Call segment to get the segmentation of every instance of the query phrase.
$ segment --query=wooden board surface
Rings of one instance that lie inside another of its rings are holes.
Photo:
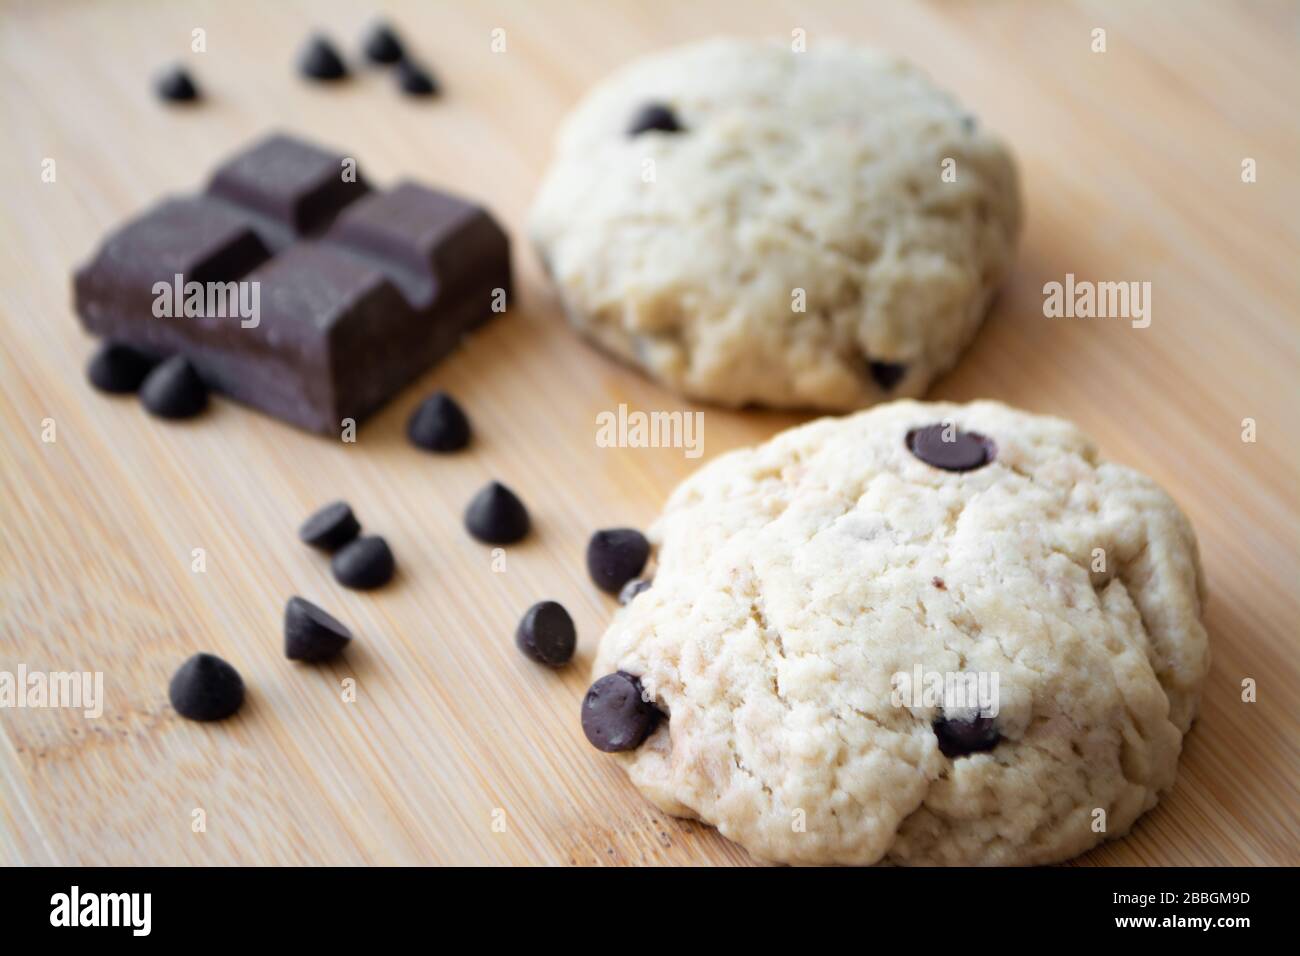
[[[1147,471],[1182,503],[1198,531],[1212,597],[1207,616],[1215,663],[1174,791],[1125,839],[1083,857],[1092,864],[1297,863],[1300,752],[1297,370],[1300,366],[1298,226],[1300,23],[1296,3],[1060,3],[480,2],[391,5],[393,17],[448,90],[437,103],[407,101],[371,71],[332,91],[303,84],[291,68],[297,45],[317,25],[353,49],[372,5],[240,2],[7,4],[0,16],[0,563],[0,669],[103,671],[107,708],[97,721],[66,710],[0,710],[0,863],[745,863],[750,857],[706,827],[661,816],[583,738],[576,718],[595,645],[614,604],[587,581],[581,556],[589,533],[599,526],[649,524],[667,493],[697,465],[678,450],[598,448],[595,415],[623,403],[643,411],[692,407],[586,347],[566,327],[521,231],[558,120],[590,84],[630,57],[688,39],[723,34],[856,38],[914,58],[1012,142],[1022,169],[1029,218],[1014,276],[966,359],[930,393],[940,399],[994,398],[1078,421],[1113,459]],[[296,132],[354,154],[375,183],[408,176],[482,198],[511,228],[520,293],[517,305],[362,428],[355,445],[308,436],[224,400],[197,422],[169,426],[87,388],[81,368],[92,346],[70,312],[69,274],[108,230],[164,193],[195,188],[217,160],[272,127]],[[312,507],[337,496],[352,501],[367,527],[388,537],[401,567],[395,584],[371,596],[342,590],[293,532]],[[192,725],[171,713],[164,688],[178,662],[200,649],[233,661],[251,687],[244,711],[222,726]],[[1042,285],[1065,277],[1152,282],[1152,324],[1043,318]],[[517,487],[534,512],[537,533],[507,552],[504,572],[459,527],[465,501],[490,477]],[[296,592],[335,610],[359,635],[344,661],[318,668],[292,666],[280,653],[282,604]],[[449,389],[469,409],[479,436],[472,452],[443,460],[415,453],[402,436],[407,413],[434,386]],[[517,616],[542,597],[565,602],[580,627],[579,660],[558,674],[530,665],[512,646]],[[705,458],[766,438],[799,416],[705,411]],[[166,109],[150,95],[152,71],[175,59],[189,64],[210,98],[197,110]],[[1258,681],[1258,703],[1241,702],[1244,678]],[[193,28],[206,30],[207,52],[189,52]],[[505,29],[506,53],[490,52],[492,29]],[[1089,49],[1096,27],[1107,30],[1107,52]],[[1256,160],[1257,182],[1242,183],[1244,158]],[[41,182],[43,159],[56,160],[56,182]],[[191,571],[193,548],[205,549],[206,572]],[[1256,421],[1257,442],[1242,442],[1245,418]],[[349,677],[358,700],[339,699]]]

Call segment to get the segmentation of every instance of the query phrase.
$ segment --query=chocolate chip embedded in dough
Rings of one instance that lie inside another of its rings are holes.
[[[936,735],[940,751],[950,759],[993,749],[1001,738],[994,718],[978,715],[971,718],[940,718],[934,722],[933,729]]]
[[[992,462],[997,454],[992,441],[975,432],[964,432],[952,426],[941,423],[911,430],[906,437],[906,445],[913,455],[927,464],[946,471],[962,472],[977,469]]]
[[[887,392],[892,390],[906,375],[907,368],[905,364],[876,361],[869,361],[869,371],[872,378],[881,389]]]
[[[644,568],[650,552],[650,544],[642,532],[629,528],[616,528],[597,531],[590,539],[586,554],[586,560],[589,573],[594,583],[603,590],[617,595],[626,583],[639,575]]]
[[[648,131],[655,131],[669,133],[683,132],[684,128],[680,123],[672,109],[667,105],[660,103],[648,103],[641,107],[634,116],[627,130],[628,136],[635,136]]]
[[[606,752],[619,752],[635,749],[646,739],[662,715],[654,706],[643,699],[641,683],[636,677],[622,671],[602,677],[592,684],[583,700],[581,718],[584,732],[591,744],[599,750]]]

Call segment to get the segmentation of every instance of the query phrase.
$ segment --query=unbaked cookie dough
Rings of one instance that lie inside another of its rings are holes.
[[[763,859],[795,863],[1040,864],[1063,860],[1124,833],[1173,784],[1183,737],[1192,722],[1210,658],[1201,616],[1204,592],[1194,532],[1172,499],[1140,472],[1100,460],[1092,442],[1070,423],[983,401],[965,405],[897,401],[844,418],[819,420],[714,460],[677,488],[649,536],[658,548],[653,582],[619,611],[599,646],[593,677],[613,676],[584,701],[583,724],[595,746],[616,752],[638,789],[668,813],[701,818]],[[898,675],[907,675],[913,691],[929,686],[931,675],[996,678],[996,699],[916,698]]]
[[[795,53],[785,44],[717,39],[634,61],[595,88],[566,121],[533,210],[530,230],[573,324],[590,339],[688,397],[721,404],[847,410],[893,398],[919,395],[952,364],[977,329],[1012,257],[1021,217],[1016,171],[1005,146],[914,67],[891,57],[847,45],[826,43]]]

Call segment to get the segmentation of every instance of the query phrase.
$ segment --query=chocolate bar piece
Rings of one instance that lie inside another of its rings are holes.
[[[75,308],[86,330],[158,357],[184,353],[210,387],[295,425],[321,433],[338,433],[345,418],[361,422],[399,389],[454,348],[461,336],[498,312],[511,293],[508,238],[482,206],[407,182],[386,191],[373,191],[351,161],[290,137],[276,134],[218,168],[204,193],[165,200],[110,235],[92,260],[74,276]]]

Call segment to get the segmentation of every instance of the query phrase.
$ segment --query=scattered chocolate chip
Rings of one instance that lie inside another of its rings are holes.
[[[869,366],[869,371],[872,378],[884,391],[890,391],[900,382],[907,372],[907,366],[903,364],[874,361],[870,361]]]
[[[644,568],[650,552],[649,542],[641,532],[628,528],[598,530],[590,539],[586,554],[587,567],[592,580],[600,588],[611,594],[617,594],[628,581],[638,576]]]
[[[414,96],[430,96],[438,93],[439,87],[436,80],[430,72],[409,60],[403,59],[397,67],[397,79],[400,89],[407,94]]]
[[[318,34],[310,38],[299,59],[299,69],[307,77],[317,80],[337,80],[347,76],[347,70],[341,58],[329,40]]]
[[[348,628],[318,606],[295,595],[287,601],[284,617],[285,654],[288,659],[311,662],[323,661],[335,656],[352,640],[352,634]]]
[[[299,528],[299,538],[306,544],[327,551],[334,551],[356,538],[360,531],[360,526],[349,505],[343,501],[335,501],[314,512]]]
[[[494,480],[478,492],[469,504],[464,517],[465,525],[471,535],[482,542],[496,544],[514,543],[522,539],[530,530],[530,518],[524,505],[512,491]]]
[[[935,588],[942,590],[946,590],[946,584],[942,578],[936,576],[932,578],[932,583]]]
[[[620,591],[618,597],[618,601],[620,605],[628,605],[638,595],[652,586],[652,581],[648,579],[637,578],[627,582]]]
[[[346,587],[362,590],[378,588],[389,582],[394,574],[395,562],[391,551],[383,538],[378,536],[366,536],[357,539],[345,545],[335,553],[331,561],[331,569],[337,581]]]
[[[145,378],[140,388],[140,397],[145,409],[156,416],[168,419],[183,419],[197,415],[207,406],[208,390],[189,360],[180,355],[175,355],[155,367]]]
[[[942,423],[912,430],[906,437],[906,446],[921,461],[940,469],[957,472],[974,470],[994,461],[996,450],[992,441],[977,433],[962,431],[952,428],[952,441],[944,441],[944,432],[950,428]]]
[[[379,22],[373,25],[364,42],[363,48],[367,59],[375,63],[390,64],[401,61],[405,53],[401,42],[396,33],[387,23]]]
[[[654,728],[661,714],[654,706],[644,700],[640,681],[635,677],[622,671],[602,677],[590,686],[582,705],[581,719],[584,732],[591,745],[606,753],[632,750],[639,746]]]
[[[176,66],[168,69],[158,76],[155,83],[155,89],[159,97],[165,100],[175,102],[190,102],[198,99],[198,90],[188,72],[182,67]]]
[[[562,666],[571,660],[576,644],[576,632],[572,618],[563,606],[553,601],[544,601],[533,605],[522,618],[516,632],[516,644],[527,657],[542,664],[555,667]]]
[[[974,753],[993,749],[1001,738],[993,718],[979,715],[972,718],[937,719],[933,725],[940,751],[946,757],[955,758]]]
[[[671,133],[684,131],[672,109],[666,105],[659,103],[648,103],[640,108],[634,116],[627,132],[629,136],[634,136],[647,131],[657,131]]]
[[[129,346],[109,342],[102,345],[93,356],[87,367],[87,376],[92,385],[104,392],[119,394],[136,392],[148,374],[157,364],[158,360]]]
[[[198,653],[186,660],[173,676],[169,686],[169,697],[172,705],[178,714],[191,720],[202,721],[220,720],[235,713],[243,702],[245,690],[242,678],[230,664],[212,654]]]
[[[435,452],[449,452],[463,449],[469,442],[471,434],[469,420],[460,406],[445,392],[439,391],[430,396],[416,408],[408,420],[407,433],[409,440],[418,447]]]

